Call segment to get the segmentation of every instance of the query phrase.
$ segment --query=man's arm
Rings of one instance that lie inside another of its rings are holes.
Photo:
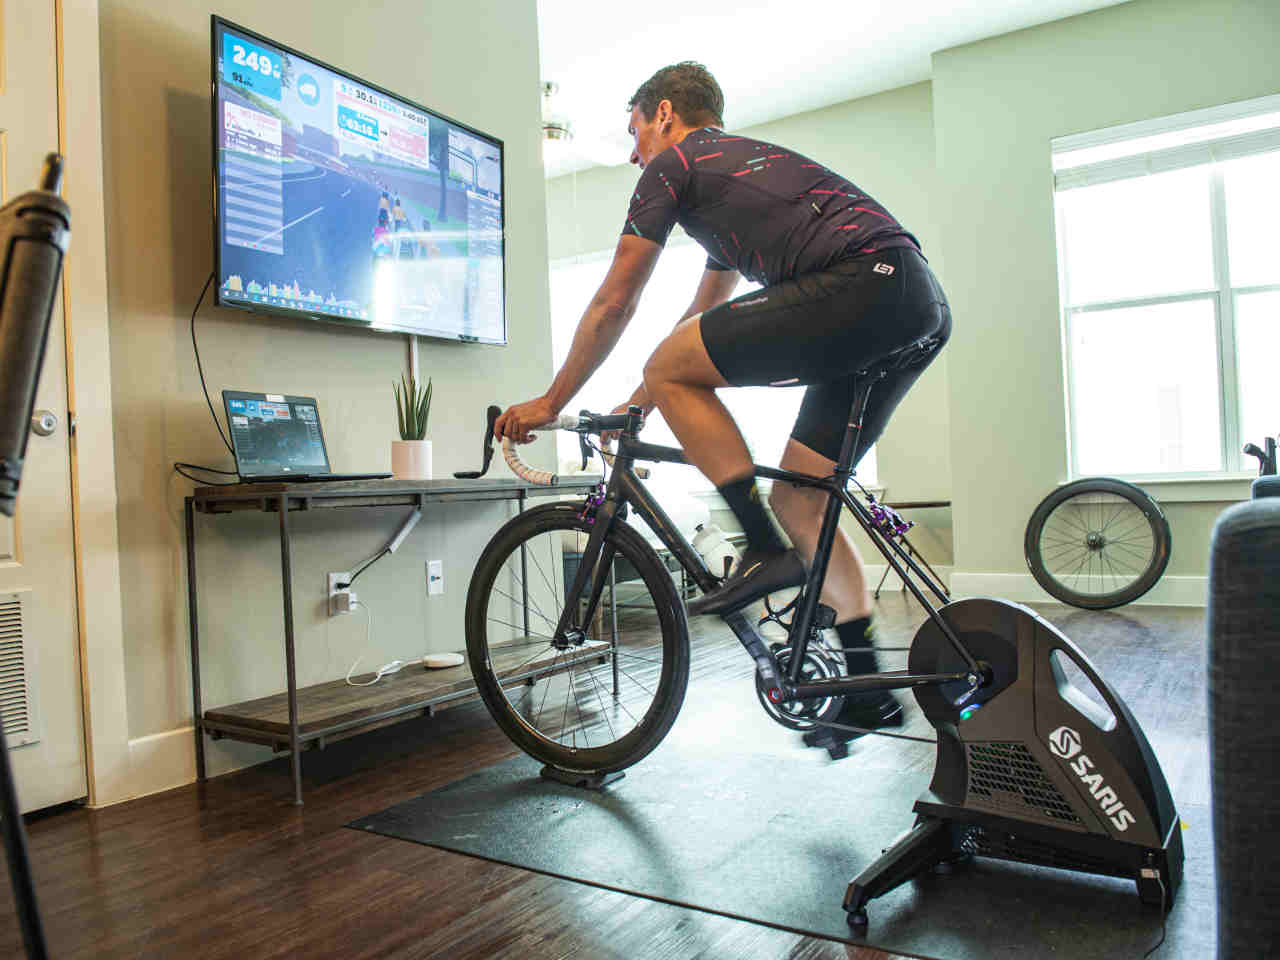
[[[736,270],[716,270],[706,269],[700,281],[692,303],[676,323],[677,327],[686,320],[724,303],[731,297],[740,277]],[[642,406],[646,416],[652,411],[654,404],[650,401],[642,383],[627,403]]]
[[[634,314],[637,304],[662,249],[658,243],[636,236],[622,236],[619,241],[609,271],[578,325],[569,354],[550,387],[541,398],[510,408],[495,423],[495,437],[509,436],[520,441],[530,440],[529,431],[554,418],[581,388],[612,350]]]

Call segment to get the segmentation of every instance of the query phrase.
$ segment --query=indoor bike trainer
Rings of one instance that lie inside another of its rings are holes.
[[[849,884],[843,904],[851,925],[867,924],[866,903],[937,865],[984,857],[1135,880],[1141,902],[1170,910],[1181,879],[1184,854],[1178,816],[1165,777],[1143,731],[1123,701],[1071,640],[1027,607],[1000,599],[974,598],[952,601],[897,540],[903,521],[869,496],[865,505],[847,491],[864,414],[872,387],[893,368],[925,362],[939,343],[927,338],[895,352],[857,374],[849,426],[833,476],[820,478],[757,465],[755,475],[823,490],[830,494],[812,566],[788,627],[788,643],[770,648],[743,610],[723,617],[755,662],[757,687],[767,711],[779,723],[853,729],[829,722],[847,694],[910,688],[938,737],[932,784],[914,803],[915,824]],[[834,623],[834,612],[818,602],[842,506],[850,510],[889,564],[929,614],[912,641],[906,670],[846,677],[811,669],[819,629]],[[638,441],[642,410],[634,406],[626,415],[562,417],[549,426],[578,432],[586,455],[588,434],[621,430],[613,473],[582,510],[590,536],[551,640],[553,647],[572,646],[598,601],[614,549],[614,529],[629,508],[644,519],[704,592],[720,584],[639,480],[634,461],[689,463],[681,450]],[[548,752],[546,741],[524,736],[520,720],[501,716],[500,687],[509,681],[494,673],[487,653],[468,630],[468,646],[481,692],[495,718],[522,748],[550,764],[577,768],[587,750]],[[685,677],[667,693],[648,735],[617,751],[595,773],[609,773],[636,762],[656,746],[678,713],[687,676],[688,633],[682,608],[662,641],[674,651],[683,644]],[[509,439],[503,442],[507,462],[517,474],[533,482],[553,482],[554,477],[523,464]],[[485,460],[488,465],[496,408],[490,408]],[[919,579],[943,605],[935,608],[915,580]]]

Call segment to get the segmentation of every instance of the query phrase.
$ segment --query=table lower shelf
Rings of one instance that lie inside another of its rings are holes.
[[[369,686],[352,686],[343,679],[297,689],[298,734],[300,747],[313,748],[386,725],[425,715],[479,696],[469,664],[436,670],[407,666]],[[290,749],[289,705],[287,693],[279,694],[205,711],[200,727],[210,736],[260,744],[282,752]],[[531,663],[525,653],[514,650],[494,654],[498,674],[513,683],[559,674],[578,664],[593,659],[607,660],[611,645],[606,641],[590,641],[570,652],[550,651]],[[352,678],[357,682],[371,680],[373,673]]]

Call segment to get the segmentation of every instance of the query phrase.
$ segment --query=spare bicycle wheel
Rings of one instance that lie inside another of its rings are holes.
[[[1170,527],[1159,505],[1141,488],[1123,481],[1106,478],[1090,478],[1069,483],[1051,493],[1036,507],[1025,530],[1024,551],[1032,576],[1051,596],[1066,604],[1088,609],[1108,609],[1132,602],[1148,592],[1166,570],[1172,548]]]

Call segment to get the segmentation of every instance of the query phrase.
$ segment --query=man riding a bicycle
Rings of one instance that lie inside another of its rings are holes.
[[[690,613],[726,614],[739,610],[775,591],[801,585],[814,553],[827,496],[819,490],[775,482],[768,501],[794,547],[787,547],[760,499],[746,442],[715,390],[728,386],[808,387],[780,465],[782,469],[823,477],[833,474],[853,402],[853,373],[922,337],[949,339],[950,307],[916,240],[884,207],[839,174],[781,145],[724,132],[722,91],[706,67],[686,61],[661,69],[640,87],[630,101],[631,161],[642,169],[611,266],[577,328],[569,355],[545,395],[507,409],[495,423],[494,435],[527,443],[531,430],[556,418],[606,357],[628,324],[670,232],[677,222],[708,252],[706,265],[690,307],[644,365],[643,383],[615,413],[632,404],[661,412],[692,463],[716,486],[748,535],[743,558],[721,587],[689,604]],[[836,611],[836,626],[850,674],[879,672],[872,643],[872,604],[863,562],[848,535],[838,532],[820,600]],[[880,437],[894,409],[937,351],[917,365],[892,371],[872,390],[853,463]],[[836,722],[867,729],[901,724],[901,707],[891,693],[850,696]],[[826,747],[856,735],[822,729],[805,740]],[[764,289],[730,300],[740,275],[764,285]]]

